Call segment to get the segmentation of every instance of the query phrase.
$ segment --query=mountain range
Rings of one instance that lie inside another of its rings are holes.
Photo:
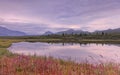
[[[60,35],[64,33],[65,34],[78,34],[87,33],[85,34],[92,33],[103,33],[101,32],[108,33],[113,33],[114,34],[115,33],[120,34],[120,28],[115,28],[117,29],[110,29],[98,31],[91,32],[79,30],[75,30],[71,29],[59,32],[55,33],[48,31],[43,34],[44,35],[59,34],[60,34]]]
[[[120,28],[115,28],[117,29],[110,29],[98,31],[91,32],[79,30],[69,29],[67,30],[54,33],[50,31],[45,32],[43,35],[47,35],[58,34],[60,35],[64,33],[65,34],[78,34],[87,33],[85,34],[90,33],[103,33],[101,32],[108,33],[113,33],[114,34],[115,33],[120,34]],[[0,36],[25,36],[29,35],[25,33],[24,32],[11,30],[4,27],[1,27],[0,25]]]
[[[86,33],[90,33],[88,31],[76,30],[70,29],[68,30],[55,33],[58,34],[64,34],[62,33],[67,34],[75,34]]]
[[[107,33],[114,33],[112,34],[116,33],[120,34],[120,28],[115,28],[117,29],[111,29],[100,31],[95,31],[94,34],[95,32],[100,33],[102,32]]]
[[[4,27],[1,27],[0,25],[0,36],[25,36],[26,34],[26,33],[18,31],[11,30]]]

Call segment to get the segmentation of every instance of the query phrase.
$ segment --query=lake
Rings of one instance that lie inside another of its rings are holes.
[[[120,62],[120,44],[94,44],[96,43],[87,44],[71,43],[50,43],[34,42],[35,43],[27,42],[21,42],[17,43],[13,43],[8,49],[10,52],[20,54],[29,55],[46,56],[51,56],[55,58],[60,58],[66,60],[71,60],[77,62],[86,62],[86,61],[91,63],[102,62],[110,62],[108,61],[114,62],[118,62],[116,63]]]

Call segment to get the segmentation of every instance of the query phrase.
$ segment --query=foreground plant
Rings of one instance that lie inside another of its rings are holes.
[[[109,63],[105,64],[104,63],[93,65],[94,64],[84,63],[75,63],[71,61],[67,62],[59,59],[54,59],[51,57],[45,58],[47,57],[36,57],[20,55],[19,56],[15,56],[11,57],[3,56],[5,57],[0,58],[0,75],[120,75],[120,67],[119,69],[120,64]]]

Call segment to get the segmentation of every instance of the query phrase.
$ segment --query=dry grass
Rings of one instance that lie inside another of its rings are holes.
[[[0,75],[120,75],[120,67],[119,69],[120,64],[109,63],[105,64],[103,63],[95,65],[87,63],[80,63],[78,64],[71,61],[67,62],[59,59],[54,59],[50,57],[49,58],[43,57],[36,57],[20,55],[18,56],[9,57],[5,56],[0,59]]]
[[[120,75],[120,64],[114,63],[103,63],[95,65],[87,63],[88,62],[84,63],[75,63],[71,61],[64,61],[60,59],[54,59],[50,57],[49,58],[43,57],[36,57],[20,55],[16,55],[12,54],[8,51],[7,51],[6,47],[7,48],[14,42],[19,42],[24,40],[13,40],[5,39],[1,39],[0,42],[0,75]],[[12,55],[14,56],[11,56]]]

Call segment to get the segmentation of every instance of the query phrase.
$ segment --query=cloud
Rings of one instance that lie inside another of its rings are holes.
[[[89,31],[100,30],[110,29],[119,28],[120,26],[119,19],[120,21],[120,15],[118,15],[114,16],[105,18],[100,18],[90,22],[87,24],[87,27],[89,27]]]
[[[56,27],[58,26],[55,27],[54,25],[50,26],[46,24],[38,23],[39,24],[35,23],[30,23],[26,22],[28,23],[20,22],[10,22],[2,21],[1,19],[0,24],[0,26],[5,27],[12,30],[22,31],[28,34],[42,34],[47,31],[51,31],[55,32],[63,30],[69,29],[69,27],[58,27],[60,26]]]
[[[75,1],[71,0],[0,0],[0,18],[1,23],[0,25],[5,26],[10,29],[24,31],[31,34],[36,33],[36,32],[41,33],[48,30],[53,31],[57,31],[71,28],[76,29],[90,30],[91,31],[98,29],[105,29],[113,27],[113,28],[120,27],[119,22],[120,21],[115,21],[117,17],[117,20],[120,20],[120,0],[73,0]],[[113,25],[115,26],[112,26]]]

